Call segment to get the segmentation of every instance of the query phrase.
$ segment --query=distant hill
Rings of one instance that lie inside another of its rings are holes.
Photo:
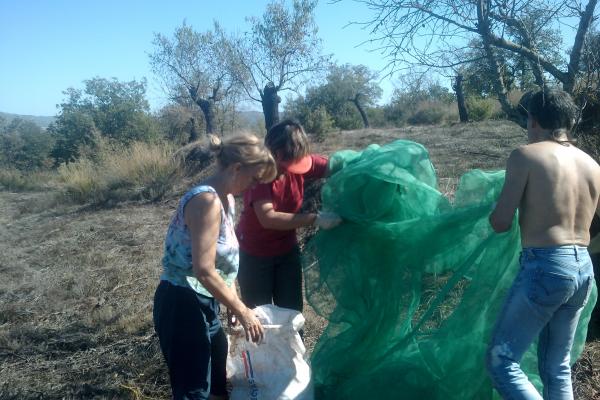
[[[0,112],[0,117],[6,119],[9,123],[12,119],[19,118],[33,122],[42,128],[45,129],[55,120],[55,116],[40,116],[24,115]],[[253,127],[259,123],[263,120],[263,113],[258,111],[242,111],[238,113],[238,117],[241,121],[242,126],[247,127]]]
[[[239,117],[241,121],[243,121],[242,125],[249,126],[254,126],[258,123],[263,120],[263,113],[258,111],[240,111],[239,113]]]
[[[9,122],[14,119],[17,118],[30,121],[36,124],[42,128],[45,129],[55,120],[55,116],[40,116],[24,115],[0,112],[0,117],[5,119]]]

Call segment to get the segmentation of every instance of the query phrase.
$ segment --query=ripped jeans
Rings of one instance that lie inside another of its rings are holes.
[[[510,290],[492,335],[492,339],[486,355],[486,365],[494,386],[504,399],[543,399],[521,369],[520,361],[526,351],[538,336],[538,366],[541,379],[544,387],[543,394],[544,399],[573,399],[570,364],[570,353],[580,314],[589,297],[593,284],[593,267],[586,247],[570,245],[544,248],[524,248],[521,255],[521,269]]]

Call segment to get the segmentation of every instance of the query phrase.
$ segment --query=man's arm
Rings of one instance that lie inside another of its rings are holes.
[[[494,210],[489,217],[490,224],[496,233],[508,231],[511,227],[514,216],[523,196],[527,184],[529,172],[527,165],[527,161],[522,149],[515,149],[508,158],[504,185]]]

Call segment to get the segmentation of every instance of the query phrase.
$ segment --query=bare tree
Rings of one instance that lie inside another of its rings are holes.
[[[214,30],[201,33],[195,31],[184,22],[181,27],[176,29],[173,38],[168,38],[161,34],[156,34],[153,43],[156,49],[150,56],[150,63],[154,73],[161,78],[171,99],[180,104],[185,104],[190,100],[200,108],[204,116],[207,134],[214,133],[216,129],[215,122],[215,105],[230,93],[234,88],[235,82],[225,67],[225,47],[219,26],[215,24]]]
[[[287,90],[296,90],[314,73],[323,70],[329,58],[320,54],[321,42],[317,35],[317,27],[314,20],[314,12],[317,0],[294,0],[292,10],[287,9],[282,1],[276,0],[269,4],[261,18],[252,17],[247,19],[251,24],[251,31],[227,39],[228,61],[229,70],[241,85],[250,99],[261,103],[264,115],[266,130],[279,121],[279,92]]]
[[[546,75],[561,83],[565,91],[572,93],[581,70],[582,49],[596,10],[597,0],[589,0],[585,6],[578,0],[399,0],[395,1],[381,0],[363,0],[365,4],[375,13],[373,18],[366,22],[375,37],[369,41],[380,43],[381,48],[390,58],[390,68],[395,71],[408,65],[439,69],[452,69],[484,57],[492,73],[494,90],[503,109],[511,119],[523,124],[523,117],[508,100],[508,88],[504,78],[503,67],[499,54],[504,51],[522,58],[530,64],[538,85],[544,85]],[[570,21],[576,21],[575,35],[568,58],[561,63],[555,60],[556,53],[543,44],[544,32],[566,26]],[[480,52],[473,52],[475,45]]]

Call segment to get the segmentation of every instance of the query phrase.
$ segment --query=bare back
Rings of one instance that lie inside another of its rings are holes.
[[[527,145],[521,148],[523,162],[521,167],[527,175],[527,182],[519,206],[519,221],[521,229],[522,243],[523,247],[542,247],[571,244],[587,246],[590,240],[589,230],[594,214],[598,209],[600,192],[600,166],[588,155],[572,145],[563,145],[549,140]]]

